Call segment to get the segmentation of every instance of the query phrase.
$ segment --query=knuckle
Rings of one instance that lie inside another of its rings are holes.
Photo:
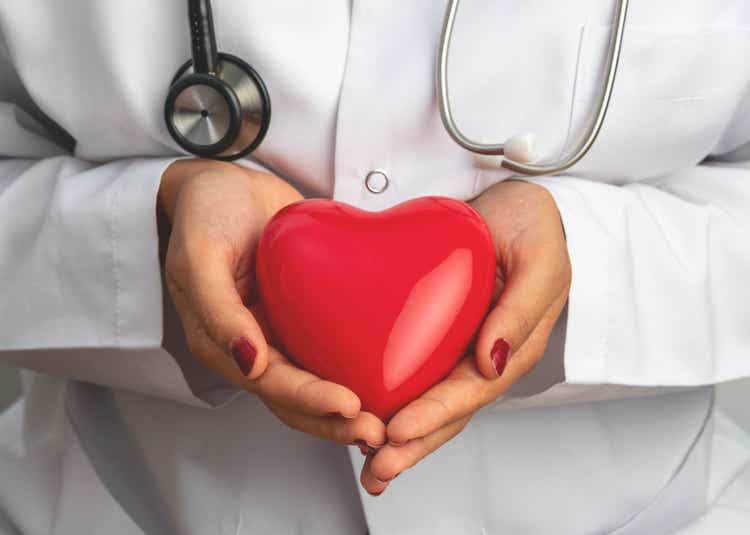
[[[373,475],[378,479],[382,481],[386,481],[392,479],[397,474],[408,467],[404,463],[399,461],[399,459],[392,456],[381,458],[375,458],[372,463],[370,468]]]
[[[285,417],[281,417],[282,421],[290,428],[295,431],[304,432],[306,431],[305,426],[299,421],[297,419]]]
[[[425,403],[431,405],[435,411],[437,416],[448,420],[452,415],[456,413],[456,409],[449,400],[446,400],[441,397],[429,397],[425,395],[422,399],[423,399]],[[429,406],[424,408],[429,410]]]
[[[194,329],[190,329],[185,334],[187,347],[191,354],[204,364],[208,364],[211,360],[207,350],[204,334],[198,330]]]
[[[350,432],[352,431],[344,425],[333,423],[330,432],[331,439],[338,443],[347,444],[351,444],[354,440],[354,433]]]
[[[202,344],[201,337],[194,329],[189,329],[185,331],[186,344],[188,349],[193,355],[197,355],[201,353]]]
[[[572,280],[572,265],[568,256],[566,254],[566,261],[564,261],[562,278],[565,283],[565,288],[569,290]]]
[[[207,336],[221,347],[223,347],[223,343],[224,341],[222,336],[223,330],[222,322],[218,314],[213,311],[205,309],[201,309],[198,313],[199,320]]]
[[[182,279],[183,279],[187,268],[188,261],[184,252],[184,248],[174,243],[174,240],[170,240],[165,259],[165,271],[168,277],[177,282]]]
[[[533,373],[537,367],[537,361],[534,361],[529,364],[525,366],[524,370],[522,372],[522,376],[527,376]]]
[[[517,311],[511,315],[511,323],[519,340],[525,339],[526,337],[531,331],[533,327],[533,323],[526,312],[521,311]]]
[[[303,432],[309,432],[301,418],[295,418],[294,415],[285,410],[281,409],[274,404],[270,403],[263,399],[264,403],[275,416],[285,425],[294,431]]]
[[[166,285],[172,297],[175,298],[179,295],[185,295],[184,280],[179,268],[175,264],[174,260],[170,261],[169,254],[165,263],[165,277]]]

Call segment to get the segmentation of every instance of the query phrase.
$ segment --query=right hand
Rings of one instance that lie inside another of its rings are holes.
[[[274,175],[253,171],[230,163],[199,159],[175,161],[163,174],[158,197],[159,206],[172,227],[165,262],[167,287],[180,317],[191,353],[205,366],[219,373],[230,382],[258,396],[278,418],[290,427],[324,438],[343,443],[377,447],[385,443],[385,426],[376,416],[360,410],[360,400],[351,390],[320,378],[297,367],[267,343],[259,323],[258,311],[252,305],[254,290],[254,258],[256,246],[266,222],[281,208],[303,197],[289,184]]]

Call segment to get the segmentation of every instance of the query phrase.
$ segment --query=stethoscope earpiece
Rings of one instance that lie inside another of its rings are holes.
[[[185,150],[197,156],[225,160],[233,160],[247,155],[260,145],[270,125],[271,109],[270,98],[263,80],[251,66],[236,56],[216,52],[216,48],[210,4],[209,0],[188,0],[188,7],[193,58],[182,65],[173,78],[165,101],[164,115],[167,128],[176,143]]]

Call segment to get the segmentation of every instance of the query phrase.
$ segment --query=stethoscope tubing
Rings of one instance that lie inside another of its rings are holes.
[[[622,47],[629,0],[616,0],[602,89],[600,93],[596,109],[596,113],[592,115],[585,132],[574,151],[567,157],[553,164],[538,164],[517,162],[505,157],[500,165],[516,173],[533,176],[561,173],[577,163],[589,152],[600,132],[609,108],[618,70]],[[448,63],[455,20],[460,0],[449,0],[445,13],[439,46],[436,70],[436,78],[437,98],[442,122],[447,132],[454,141],[465,149],[478,154],[489,155],[504,155],[504,143],[480,143],[470,139],[460,130],[454,119],[450,103],[448,76]]]

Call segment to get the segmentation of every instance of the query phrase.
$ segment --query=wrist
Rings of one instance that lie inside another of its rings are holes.
[[[549,186],[550,177],[546,176],[540,177],[525,177],[522,179],[518,179],[518,181],[534,187],[544,197],[545,201],[551,203],[557,216],[562,234],[563,238],[567,243],[567,235],[563,218],[555,196]]]
[[[179,191],[181,186],[187,178],[203,172],[221,170],[240,169],[232,163],[214,160],[195,158],[180,159],[173,162],[166,168],[162,174],[160,185],[157,197],[157,209],[165,216],[169,223],[173,222],[173,217]]]

